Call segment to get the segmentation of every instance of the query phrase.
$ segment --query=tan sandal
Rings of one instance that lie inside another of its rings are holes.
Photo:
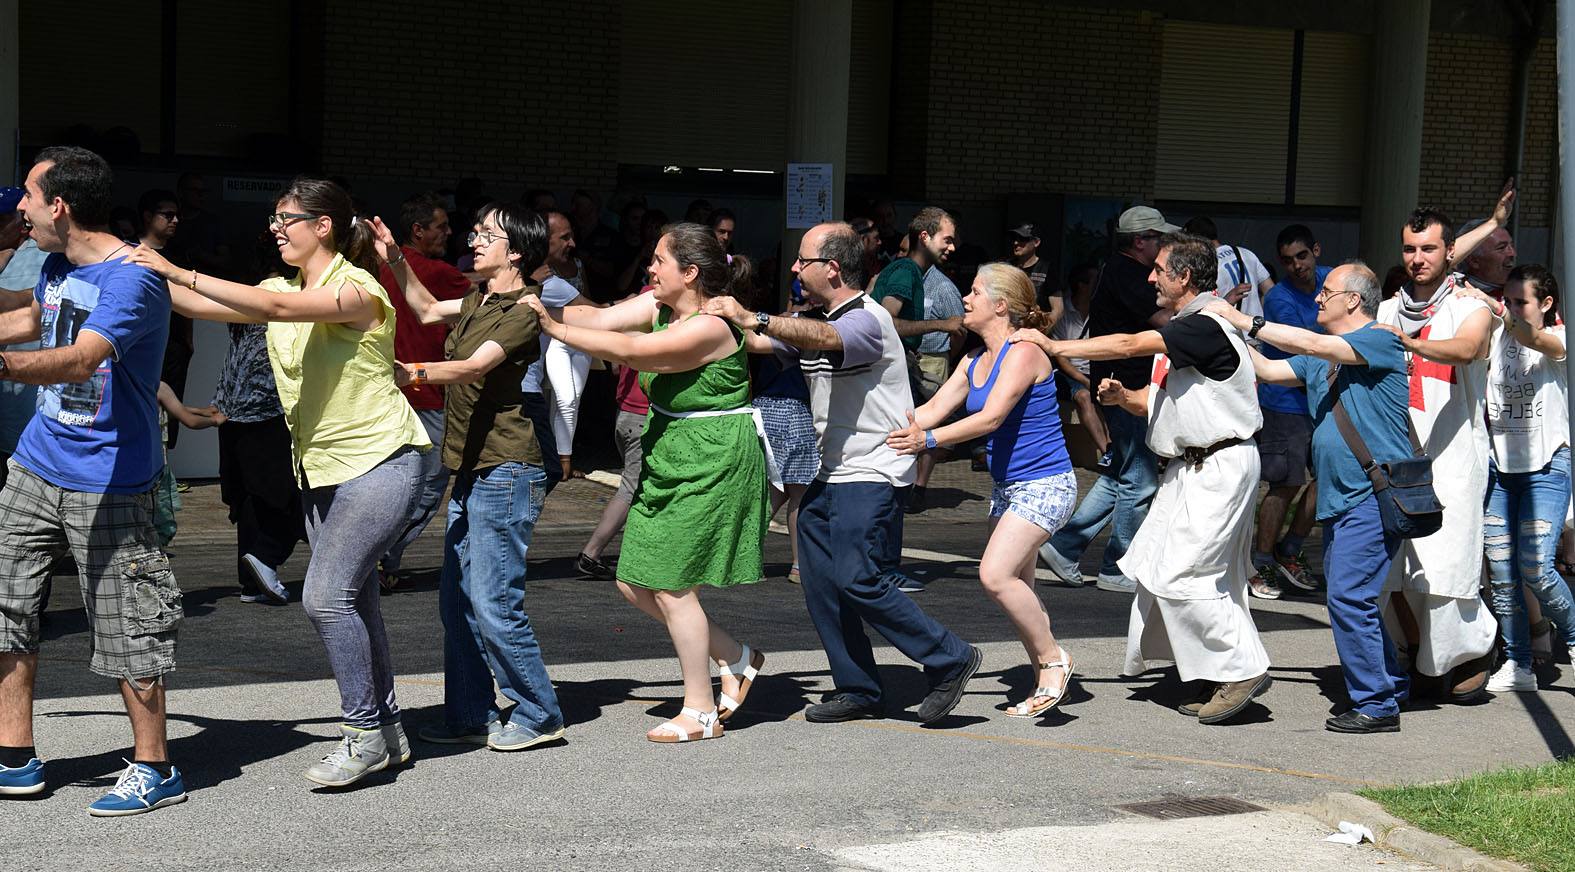
[[[1027,700],[1006,709],[1004,713],[1009,717],[1024,718],[1033,718],[1042,716],[1054,708],[1062,701],[1073,677],[1073,659],[1068,651],[1062,647],[1062,657],[1057,661],[1037,664],[1040,670],[1059,668],[1064,670],[1064,679],[1059,688],[1044,686],[1036,688]],[[1042,700],[1038,705],[1033,704],[1034,700]]]
[[[677,743],[716,738],[724,736],[724,729],[718,720],[717,711],[705,712],[689,707],[683,707],[679,716],[691,718],[701,726],[698,730],[689,730],[676,723],[676,719],[665,722],[653,730],[657,735],[647,734],[648,741],[656,743]]]
[[[719,720],[726,721],[740,708],[765,661],[764,653],[745,644],[741,644],[741,654],[738,663],[719,665],[719,672],[724,675],[739,677],[738,697],[735,699],[724,692],[720,694],[718,713]]]

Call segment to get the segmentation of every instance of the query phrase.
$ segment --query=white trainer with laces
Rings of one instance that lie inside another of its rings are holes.
[[[1495,693],[1510,692],[1538,692],[1537,678],[1531,669],[1519,666],[1514,660],[1506,660],[1502,666],[1487,681],[1487,690]]]

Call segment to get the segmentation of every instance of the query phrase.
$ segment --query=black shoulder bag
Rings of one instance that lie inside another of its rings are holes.
[[[1328,378],[1328,391],[1334,396],[1333,411],[1338,429],[1372,484],[1384,531],[1390,535],[1403,539],[1423,538],[1441,529],[1443,508],[1433,487],[1432,460],[1421,447],[1407,413],[1408,435],[1413,448],[1413,456],[1386,462],[1376,462],[1354,425],[1335,389],[1335,382],[1340,366],[1331,366]]]

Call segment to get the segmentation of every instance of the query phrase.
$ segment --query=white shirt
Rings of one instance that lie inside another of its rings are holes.
[[[1078,311],[1069,300],[1064,299],[1063,313],[1061,318],[1052,329],[1052,338],[1058,340],[1075,340],[1087,338],[1087,333],[1089,317]],[[1067,361],[1086,376],[1089,372],[1089,360],[1081,358],[1067,358]]]
[[[1181,456],[1187,448],[1206,448],[1228,439],[1250,439],[1262,426],[1263,421],[1257,398],[1255,370],[1242,335],[1219,316],[1205,312],[1201,315],[1217,323],[1238,355],[1237,368],[1228,380],[1214,381],[1192,366],[1172,368],[1169,356],[1163,353],[1156,355],[1148,398],[1148,447],[1159,457],[1173,458]]]
[[[1501,324],[1495,328],[1490,355],[1487,394],[1487,415],[1494,460],[1500,472],[1523,473],[1539,471],[1547,465],[1558,448],[1569,443],[1569,423],[1567,405],[1567,374],[1563,356],[1556,360],[1523,345]],[[1563,340],[1565,333],[1563,324],[1545,329]]]
[[[1270,279],[1270,275],[1258,257],[1247,248],[1222,244],[1216,248],[1217,265],[1216,290],[1222,297],[1238,285],[1248,284],[1251,288],[1238,305],[1240,310],[1251,316],[1263,316],[1262,298],[1258,288],[1261,283]]]

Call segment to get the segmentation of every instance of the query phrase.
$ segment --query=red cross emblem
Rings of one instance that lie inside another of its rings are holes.
[[[1425,411],[1423,379],[1430,378],[1452,384],[1457,382],[1455,366],[1429,361],[1418,354],[1413,354],[1409,363],[1409,405],[1413,408]],[[1424,341],[1429,338],[1431,328],[1430,324],[1423,327],[1416,337]],[[1423,314],[1432,315],[1431,309]]]
[[[1155,362],[1151,378],[1151,383],[1161,389],[1165,388],[1168,377],[1169,369],[1168,357],[1164,354],[1157,354],[1155,357]]]

